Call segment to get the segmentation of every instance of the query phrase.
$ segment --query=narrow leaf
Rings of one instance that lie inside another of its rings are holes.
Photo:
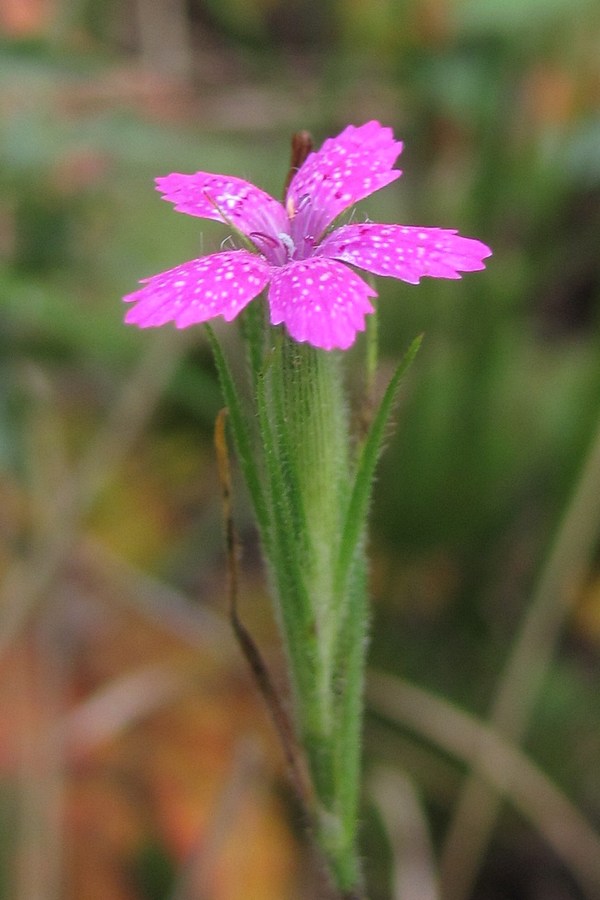
[[[212,328],[206,324],[205,326],[217,369],[224,399],[229,412],[229,418],[239,461],[252,501],[255,513],[262,537],[265,542],[270,541],[270,518],[248,428],[242,410],[239,394],[230,369],[217,338]]]
[[[336,593],[339,598],[343,598],[349,571],[357,548],[364,534],[367,511],[370,500],[375,470],[382,448],[388,422],[396,401],[401,382],[417,353],[422,341],[422,335],[418,335],[411,344],[389,382],[369,429],[359,458],[353,487],[343,527],[336,576]]]

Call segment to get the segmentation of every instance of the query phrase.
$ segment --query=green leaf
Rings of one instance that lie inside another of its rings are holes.
[[[227,407],[238,458],[252,501],[255,513],[262,537],[267,547],[270,539],[270,516],[264,493],[248,427],[242,411],[242,406],[239,393],[230,369],[214,331],[209,325],[205,324],[209,342],[213,353],[225,402]]]
[[[401,382],[418,351],[422,341],[422,334],[414,339],[397,368],[388,385],[371,424],[358,461],[356,473],[342,532],[336,575],[336,593],[342,604],[350,571],[356,551],[364,535],[366,518],[371,495],[375,470],[382,448],[388,422],[396,401]]]
[[[280,467],[276,445],[269,420],[266,399],[264,395],[264,374],[257,376],[258,391],[256,400],[260,434],[265,467],[266,491],[261,478],[261,473],[248,425],[243,413],[241,396],[219,342],[212,328],[205,324],[210,345],[213,353],[230,422],[240,466],[250,494],[260,532],[264,550],[279,597],[279,612],[283,620],[294,685],[299,694],[315,694],[313,665],[307,666],[307,656],[315,655],[310,645],[314,642],[312,616],[301,570],[297,560],[297,547],[290,523],[289,494]]]

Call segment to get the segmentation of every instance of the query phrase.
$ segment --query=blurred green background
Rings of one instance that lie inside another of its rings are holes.
[[[597,440],[600,382],[600,9],[594,0],[160,0],[5,0],[0,11],[0,455],[0,889],[9,900],[124,900],[324,897],[297,828],[278,751],[223,618],[225,577],[212,431],[221,396],[202,330],[145,332],[124,326],[121,299],[143,277],[219,247],[226,234],[217,225],[174,214],[152,189],[154,176],[201,169],[243,176],[279,197],[287,171],[290,133],[307,127],[318,142],[349,124],[379,118],[405,142],[400,181],[362,204],[362,213],[376,220],[457,228],[494,248],[487,270],[457,282],[426,281],[417,287],[378,279],[383,381],[415,334],[425,332],[424,345],[411,371],[379,475],[372,517],[373,607],[371,666],[392,680],[374,682],[367,724],[364,847],[370,900],[506,900],[599,897],[600,837],[600,709],[597,701],[600,645],[600,461],[583,462]],[[243,613],[277,670],[280,663],[249,510],[241,486],[237,500],[246,581]],[[476,781],[478,729],[485,721],[520,754],[510,777],[499,755],[493,791]],[[452,741],[460,709],[471,713],[461,749]],[[409,711],[408,690],[422,688],[423,722]],[[548,778],[541,786],[527,777],[531,763]],[[445,700],[429,723],[427,697]],[[361,344],[348,355],[358,374]]]

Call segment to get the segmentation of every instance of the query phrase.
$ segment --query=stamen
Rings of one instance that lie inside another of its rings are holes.
[[[297,207],[295,212],[297,213],[306,208],[311,202],[311,198],[310,194],[306,193],[299,198]]]
[[[224,238],[220,245],[221,252],[227,249],[237,249],[232,235],[228,235],[228,236]]]
[[[311,196],[307,193],[299,197],[297,204],[294,204],[294,198],[291,196],[286,199],[286,211],[290,220],[292,220],[298,213],[304,209],[311,203]]]

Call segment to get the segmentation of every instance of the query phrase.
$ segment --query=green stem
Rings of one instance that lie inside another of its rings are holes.
[[[361,882],[357,848],[364,668],[368,619],[365,541],[367,513],[376,464],[403,375],[417,351],[420,339],[414,341],[390,381],[357,450],[352,445],[340,354],[293,342],[281,329],[271,329],[262,306],[255,304],[242,318],[242,335],[246,345],[250,393],[241,393],[213,332],[208,330],[229,412],[229,419],[257,518],[275,599],[275,606],[288,660],[297,736],[304,752],[312,783],[311,800],[314,831],[341,897],[359,898]],[[370,331],[367,383],[372,382],[376,356],[375,331]],[[244,412],[248,403],[254,407],[252,417]]]
[[[353,563],[354,574],[342,605],[336,589],[336,574],[345,515],[351,490],[350,443],[347,409],[339,356],[297,343],[278,333],[278,343],[263,376],[263,388],[258,394],[258,416],[273,516],[275,548],[269,563],[277,589],[280,620],[287,648],[295,699],[299,735],[305,748],[316,795],[315,833],[329,862],[337,886],[345,891],[355,888],[359,880],[356,840],[358,810],[363,673],[365,649],[366,612],[365,563],[361,549]],[[302,618],[303,630],[298,628],[298,598],[306,604]]]

